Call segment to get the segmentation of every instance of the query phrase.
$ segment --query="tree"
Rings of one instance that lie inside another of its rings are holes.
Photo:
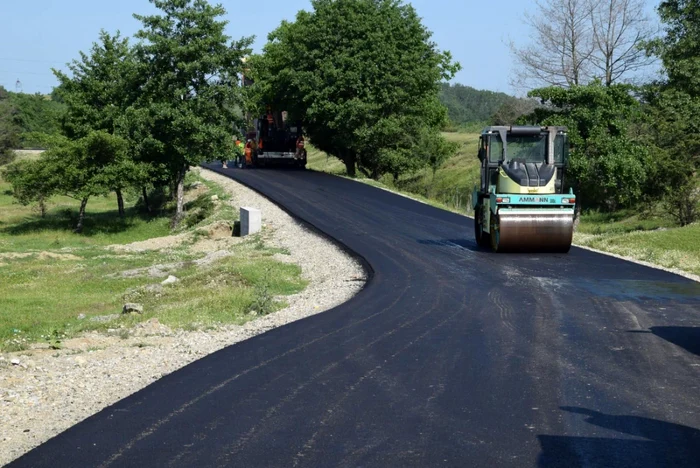
[[[61,133],[61,121],[64,110],[64,106],[56,101],[51,100],[50,96],[39,94],[30,94],[9,92],[8,98],[15,111],[13,115],[13,122],[20,130],[20,145],[29,146],[35,146],[37,141],[31,141],[31,135],[43,134],[50,135],[56,135]]]
[[[23,160],[8,166],[3,173],[3,178],[12,185],[12,193],[16,200],[21,204],[26,206],[31,204],[36,203],[39,209],[41,216],[44,217],[47,211],[46,202],[56,191],[56,181],[54,180],[55,174],[51,173],[51,168],[38,160]]]
[[[534,85],[545,85],[566,87],[584,84],[590,79],[591,73],[590,59],[594,52],[590,17],[591,11],[587,0],[538,0],[533,10],[534,14],[526,13],[525,21],[532,29],[530,45],[519,47],[511,41],[510,48],[518,66],[515,86],[528,88]]]
[[[48,148],[41,156],[39,160],[29,162],[21,161],[10,166],[6,172],[6,177],[13,187],[13,195],[22,204],[38,203],[43,214],[45,210],[45,201],[54,194],[60,194],[80,200],[78,219],[74,231],[78,233],[82,232],[87,204],[91,197],[109,193],[113,184],[115,154],[117,160],[127,161],[126,152],[126,141],[103,131],[95,131],[82,138],[68,138],[63,136],[45,137],[43,143]]]
[[[101,31],[99,42],[93,44],[90,54],[80,53],[81,61],[74,60],[69,66],[72,73],[71,78],[59,70],[53,70],[60,83],[55,92],[65,104],[67,108],[63,124],[63,131],[69,137],[75,139],[83,138],[95,132],[104,132],[115,137],[119,131],[117,123],[128,107],[134,103],[139,92],[140,83],[136,70],[136,65],[134,53],[127,39]],[[146,182],[149,172],[148,163],[137,161],[135,152],[129,153],[120,140],[112,138],[108,144],[99,146],[102,169],[109,186],[117,195],[117,201],[120,218],[125,216],[123,192],[130,185],[139,186]],[[111,155],[106,152],[110,150],[115,151]]]
[[[10,163],[14,158],[14,154],[13,149],[18,147],[20,140],[19,128],[14,124],[14,117],[16,110],[9,99],[9,94],[4,88],[0,86],[0,166]]]
[[[595,52],[591,56],[591,63],[602,76],[603,83],[608,86],[633,73],[648,66],[651,62],[641,45],[650,39],[655,32],[652,28],[648,17],[643,13],[645,5],[644,0],[590,0],[591,10],[592,36]]]
[[[486,124],[498,109],[505,106],[517,106],[520,100],[505,93],[482,90],[478,90],[471,87],[458,84],[451,85],[447,83],[441,84],[440,98],[441,102],[447,107],[449,119],[453,125],[460,125],[472,123],[479,123]]]
[[[511,41],[511,50],[518,66],[514,85],[525,89],[534,86],[557,86],[566,87],[588,84],[594,79],[600,79],[607,86],[630,79],[632,74],[649,65],[650,61],[641,47],[654,33],[649,19],[644,13],[644,2],[640,0],[543,0],[537,2],[536,14],[526,14],[525,20],[532,30],[530,44],[520,46]]]
[[[226,13],[222,6],[213,6],[202,0],[149,0],[163,13],[156,15],[134,15],[143,25],[136,35],[141,41],[135,48],[140,74],[146,78],[140,89],[139,98],[126,115],[124,126],[129,128],[130,138],[137,138],[139,146],[137,150],[155,166],[166,170],[177,192],[177,206],[172,225],[177,225],[183,216],[184,194],[183,182],[190,165],[198,165],[205,161],[233,154],[232,127],[238,119],[233,106],[241,100],[236,77],[241,70],[241,59],[248,54],[252,39],[248,38],[230,42],[224,31],[227,22],[218,19]]]
[[[646,95],[654,122],[651,132],[657,145],[664,149],[667,155],[667,171],[672,173],[666,177],[667,207],[682,226],[697,220],[700,215],[697,207],[700,202],[700,195],[697,183],[697,176],[700,165],[700,3],[696,0],[668,0],[661,3],[658,9],[665,31],[665,36],[646,43],[647,52],[661,59],[667,79],[648,86]]]
[[[537,106],[537,101],[532,99],[514,99],[512,100],[508,100],[497,109],[490,118],[491,124],[496,125],[510,125],[517,122],[519,118],[532,113]]]
[[[293,118],[301,120],[314,145],[344,162],[348,174],[354,176],[357,168],[367,176],[378,178],[384,173],[394,174],[414,170],[428,163],[420,146],[428,134],[436,135],[446,122],[446,111],[438,96],[441,81],[452,77],[459,68],[448,52],[440,52],[430,40],[431,34],[421,23],[414,9],[395,0],[312,0],[312,12],[300,11],[294,22],[285,22],[269,35],[263,56],[253,57],[250,62],[255,84],[264,103],[274,108],[287,110]]]
[[[661,58],[668,80],[665,84],[667,88],[673,88],[688,94],[693,97],[700,97],[700,3],[696,0],[666,0],[659,5],[658,9],[662,22],[665,26],[665,37],[647,43],[648,52]]]
[[[552,87],[537,89],[530,92],[529,96],[539,98],[544,107],[537,108],[529,120],[544,125],[564,125],[568,127],[571,149],[568,173],[568,183],[575,189],[579,206],[614,210],[621,206],[630,206],[640,200],[647,184],[648,174],[655,166],[656,159],[652,149],[630,137],[629,125],[640,113],[639,101],[632,95],[632,86],[620,84],[605,86],[598,80],[588,85],[568,88]]]

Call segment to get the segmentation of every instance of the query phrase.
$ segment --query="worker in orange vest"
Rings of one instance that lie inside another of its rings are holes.
[[[245,165],[248,166],[252,166],[252,141],[249,139],[246,144],[244,152],[245,156]]]

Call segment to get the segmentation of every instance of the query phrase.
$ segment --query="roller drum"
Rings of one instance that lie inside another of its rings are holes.
[[[496,232],[492,236],[492,245],[496,251],[560,252],[568,252],[572,244],[573,228],[573,210],[567,210],[560,213],[554,212],[540,212],[536,210],[500,210],[498,217],[494,220],[497,224]]]

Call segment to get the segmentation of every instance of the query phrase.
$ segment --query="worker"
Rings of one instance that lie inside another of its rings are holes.
[[[235,145],[234,151],[235,153],[236,161],[235,163],[238,168],[242,168],[244,155],[245,153],[245,146],[243,142],[239,139],[237,139]]]
[[[245,165],[248,166],[252,166],[252,142],[249,138],[245,147],[244,153],[245,155]]]

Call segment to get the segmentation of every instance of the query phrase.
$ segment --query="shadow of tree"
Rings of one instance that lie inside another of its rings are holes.
[[[689,352],[694,354],[700,357],[700,327],[661,326],[651,327],[650,329],[653,334],[661,338],[685,349]],[[698,460],[698,464],[700,465],[700,460]]]
[[[155,216],[143,212],[133,207],[126,209],[125,218],[120,218],[117,210],[94,213],[88,213],[85,218],[82,235],[88,237],[100,234],[112,234],[124,232],[131,228],[136,220],[152,220]],[[0,233],[14,235],[23,235],[48,231],[72,231],[78,220],[78,209],[64,209],[59,211],[48,213],[45,217],[35,216],[28,217],[24,222],[1,228]]]
[[[700,430],[687,426],[639,416],[611,415],[584,408],[574,407],[560,407],[565,411],[586,416],[585,422],[603,428],[637,438],[608,438],[538,435],[542,451],[538,461],[540,467],[608,466],[613,467],[697,467],[700,460]]]

